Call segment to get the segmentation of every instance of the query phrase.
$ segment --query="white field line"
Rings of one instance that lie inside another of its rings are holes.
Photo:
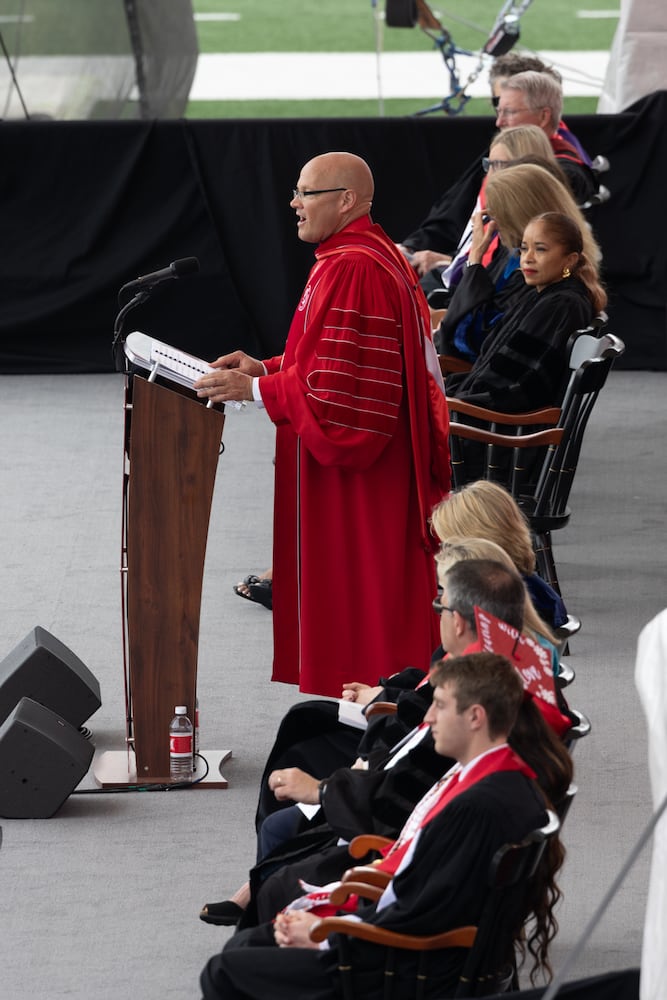
[[[288,100],[404,98],[431,98],[449,94],[449,75],[440,53],[435,51],[414,53],[382,53],[379,58],[375,53],[237,53],[200,55],[189,100]],[[537,54],[545,61],[556,66],[563,75],[564,96],[600,96],[610,53],[606,51],[543,51]],[[487,74],[484,69],[466,91],[471,97],[487,97],[489,92]],[[479,64],[475,57],[458,56],[456,62],[461,84]]]

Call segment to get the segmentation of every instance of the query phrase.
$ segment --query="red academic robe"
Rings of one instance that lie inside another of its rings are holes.
[[[450,490],[447,402],[425,364],[425,343],[430,337],[428,308],[412,271],[383,231],[366,216],[319,244],[314,265],[292,323],[283,356],[266,361],[267,375],[258,380],[263,402],[277,428],[273,564],[274,680],[298,684],[302,692],[338,697],[344,682],[354,680],[375,684],[380,674],[389,675],[411,664],[424,668],[437,641],[437,620],[430,607],[436,584],[433,555],[435,544],[427,524],[432,507]]]

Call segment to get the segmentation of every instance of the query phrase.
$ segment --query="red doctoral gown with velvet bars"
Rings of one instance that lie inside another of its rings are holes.
[[[284,355],[265,362],[267,373],[258,383],[269,416],[277,428],[274,524],[273,596],[274,648],[273,680],[298,684],[303,692],[339,698],[343,682],[354,680],[375,684],[378,678],[412,665],[425,669],[437,640],[437,620],[430,607],[435,592],[434,543],[427,522],[432,507],[449,491],[448,417],[445,398],[427,367],[424,354],[431,349],[428,308],[414,273],[380,227],[365,216],[322,242],[289,331]]]

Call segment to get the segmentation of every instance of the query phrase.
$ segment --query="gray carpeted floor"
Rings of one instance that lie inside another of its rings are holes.
[[[225,768],[229,789],[162,793],[72,795],[58,815],[50,820],[2,820],[3,844],[0,853],[2,998],[25,1000],[198,997],[198,973],[229,932],[205,926],[196,918],[202,903],[226,897],[243,879],[254,852],[252,825],[258,777],[279,718],[299,695],[290,687],[270,683],[271,615],[232,594],[232,584],[249,572],[262,570],[270,561],[273,434],[265,415],[250,409],[228,415],[210,530],[201,624],[199,678],[202,748],[231,746],[235,757]],[[614,373],[592,417],[574,490],[572,523],[554,542],[567,606],[584,621],[568,660],[578,674],[569,699],[592,719],[593,731],[576,749],[578,795],[564,829],[568,851],[555,964],[572,945],[651,815],[644,720],[632,682],[636,640],[640,628],[665,605],[666,373]],[[123,380],[120,376],[2,377],[0,398],[5,464],[0,502],[4,580],[0,610],[0,659],[37,624],[51,631],[86,663],[101,683],[103,707],[89,721],[98,750],[122,748],[124,735],[119,582]],[[649,853],[638,861],[573,972],[580,975],[639,964]],[[80,788],[96,787],[89,775]]]

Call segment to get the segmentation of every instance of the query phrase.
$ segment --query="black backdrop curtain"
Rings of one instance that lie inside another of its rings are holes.
[[[207,359],[240,346],[260,358],[279,353],[314,250],[298,240],[289,199],[301,165],[312,156],[331,149],[348,149],[368,159],[377,180],[373,217],[398,241],[417,226],[432,204],[486,148],[494,125],[489,118],[408,118],[402,119],[109,122],[5,122],[0,125],[0,190],[3,238],[0,244],[0,373],[105,371],[112,368],[110,348],[119,287],[127,281],[181,257],[198,256],[201,273],[157,286],[149,302],[132,312],[126,330],[138,329]],[[610,294],[610,328],[626,341],[625,367],[666,369],[665,168],[667,164],[667,92],[660,92],[618,116],[572,116],[567,121],[592,154],[605,154],[612,168],[603,178],[613,197],[590,218],[604,252],[605,278]]]

